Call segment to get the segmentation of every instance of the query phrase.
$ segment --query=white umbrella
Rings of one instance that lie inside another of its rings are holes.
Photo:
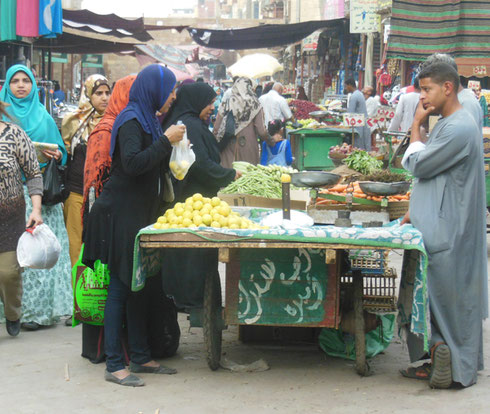
[[[247,55],[228,68],[228,71],[233,77],[238,76],[242,76],[254,79],[266,76],[271,76],[277,72],[281,71],[285,68],[275,58],[266,54],[257,53],[253,54]]]

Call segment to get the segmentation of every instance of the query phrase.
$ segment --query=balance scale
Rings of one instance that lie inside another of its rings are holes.
[[[319,192],[320,188],[330,188],[336,185],[340,181],[342,177],[336,174],[320,171],[309,171],[292,174],[291,176],[293,184],[299,187],[306,187],[310,188],[310,196],[316,202],[308,208],[308,215],[312,217],[316,224],[331,224],[340,227],[350,227],[353,225],[361,225],[365,227],[380,227],[390,221],[388,209],[388,197],[393,195],[404,194],[410,189],[410,182],[385,183],[377,182],[359,182],[361,189],[366,195],[383,197],[382,201],[376,201],[353,197],[352,193],[349,193],[345,196],[329,194],[323,194]],[[342,202],[338,209],[326,210],[322,210],[315,207],[317,198],[322,198]],[[368,209],[362,210],[364,206],[376,207],[380,211],[375,211]]]

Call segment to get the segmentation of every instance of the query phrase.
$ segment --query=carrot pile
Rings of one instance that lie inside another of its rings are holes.
[[[348,192],[352,194],[354,198],[362,198],[379,202],[383,199],[383,197],[377,196],[369,196],[364,193],[361,189],[357,181],[350,184],[338,184],[335,186],[328,189],[324,189],[320,190],[320,194],[330,194],[340,196],[346,196]],[[410,192],[407,192],[407,194],[403,195],[388,196],[388,202],[408,201],[410,198]],[[346,204],[343,202],[334,200],[330,200],[318,197],[316,201],[316,205],[335,204]]]

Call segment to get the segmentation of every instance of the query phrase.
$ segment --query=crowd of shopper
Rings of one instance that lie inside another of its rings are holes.
[[[106,381],[128,386],[144,386],[137,373],[174,374],[176,370],[159,364],[153,357],[148,311],[149,285],[139,292],[132,291],[134,241],[138,231],[154,222],[164,209],[197,193],[210,198],[242,174],[233,168],[233,161],[267,164],[290,165],[293,161],[290,143],[285,137],[285,122],[293,117],[280,83],[268,84],[261,90],[254,89],[252,81],[244,77],[236,78],[227,93],[202,81],[178,84],[172,71],[160,65],[146,66],[137,76],[128,76],[116,82],[113,90],[104,75],[92,75],[84,82],[77,110],[64,117],[60,133],[53,119],[40,102],[35,77],[28,67],[16,64],[8,70],[5,83],[0,93],[0,234],[0,320],[5,319],[8,333],[16,337],[22,328],[34,330],[57,323],[62,318],[71,318],[73,305],[72,269],[79,260],[92,269],[98,260],[107,265],[110,275],[104,314]],[[440,55],[427,62],[417,80],[416,91],[402,98],[391,128],[404,131],[412,128],[412,138],[403,165],[417,178],[410,210],[403,222],[412,222],[422,232],[429,256],[429,293],[432,317],[433,374],[430,380],[437,388],[446,388],[452,380],[467,386],[476,382],[477,371],[482,368],[482,319],[487,317],[486,252],[483,225],[482,108],[473,93],[461,87],[454,62]],[[202,307],[204,290],[202,274],[218,270],[217,250],[167,249],[160,281],[166,292],[172,295],[179,308]],[[61,246],[61,255],[52,269],[20,269],[15,253],[17,242],[26,227],[35,227],[45,222],[55,234]],[[43,189],[42,174],[52,162],[66,167],[67,199],[54,205],[42,205]],[[186,133],[196,157],[184,181],[170,181],[168,172],[172,146],[180,142]],[[347,111],[372,116],[378,105],[371,87],[359,92],[354,78],[345,81],[350,97]],[[420,129],[431,113],[443,116],[428,139],[421,136]],[[370,128],[362,127],[358,129],[360,148],[371,149]],[[409,345],[413,362],[426,356],[413,337]],[[425,366],[404,371],[404,375],[415,377],[431,371]],[[474,259],[471,264],[457,260],[465,249],[471,249]],[[129,345],[129,370],[127,365],[122,328],[126,326]],[[452,237],[434,238],[442,232]],[[461,312],[453,305],[460,302]],[[52,144],[51,150],[40,144]]]

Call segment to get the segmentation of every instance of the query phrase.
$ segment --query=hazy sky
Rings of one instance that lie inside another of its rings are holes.
[[[99,14],[105,14],[114,13],[122,17],[140,17],[144,15],[146,17],[166,17],[173,7],[175,7],[175,2],[172,0],[138,0],[134,1],[120,0],[82,0],[82,7]],[[178,6],[181,7],[193,6],[196,2],[196,0],[178,0]]]

